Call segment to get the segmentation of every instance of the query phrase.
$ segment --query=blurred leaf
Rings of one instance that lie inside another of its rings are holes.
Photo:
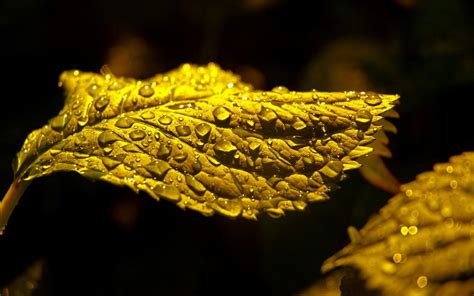
[[[391,193],[396,194],[400,191],[400,183],[393,175],[386,166],[381,157],[377,155],[369,155],[358,160],[362,165],[360,169],[361,174],[367,181],[373,185],[386,191]]]
[[[384,295],[471,295],[474,289],[474,152],[467,152],[459,156],[452,157],[448,163],[434,165],[434,171],[420,174],[415,181],[402,186],[403,192],[392,198],[386,206],[381,209],[379,214],[368,221],[359,233],[350,237],[358,237],[323,264],[322,270],[326,272],[337,267],[353,267],[359,270],[361,275],[366,281],[366,287],[370,290],[378,290]]]
[[[32,264],[25,272],[20,275],[12,282],[8,285],[0,290],[0,296],[29,296],[33,295],[34,291],[38,286],[38,284],[42,277],[43,271],[44,262],[41,260]]]
[[[382,128],[376,123],[383,118],[381,114],[392,108],[398,100],[398,96],[360,93],[291,92],[284,87],[277,87],[270,91],[253,91],[251,86],[241,82],[238,77],[211,64],[203,68],[186,64],[180,68],[144,81],[115,77],[106,71],[102,75],[73,71],[62,73],[60,83],[67,89],[64,109],[45,126],[29,135],[17,157],[15,178],[27,181],[59,171],[74,171],[93,180],[103,180],[119,186],[126,186],[137,192],[144,191],[157,199],[163,198],[175,202],[179,207],[192,209],[211,216],[214,212],[231,217],[242,216],[253,220],[262,211],[279,218],[287,210],[303,210],[307,203],[328,199],[326,192],[345,176],[344,171],[360,167],[356,159],[371,152],[372,148],[366,146],[375,140],[374,135]]]

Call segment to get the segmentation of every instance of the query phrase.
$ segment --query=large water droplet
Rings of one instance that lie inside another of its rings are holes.
[[[91,84],[87,89],[88,94],[92,96],[92,97],[96,97],[98,95],[100,90],[98,85],[96,84]]]
[[[193,176],[189,175],[185,175],[187,176],[185,177],[187,185],[195,192],[200,195],[204,194],[206,191],[207,190],[206,187]]]
[[[163,143],[160,143],[160,147],[157,153],[157,156],[160,158],[168,158],[171,153],[171,149],[172,149],[171,145],[167,145]]]
[[[128,144],[121,148],[124,150],[124,151],[134,153],[142,152],[138,146],[134,144]]]
[[[180,191],[176,187],[168,185],[157,185],[153,190],[155,194],[159,197],[167,199],[173,201],[177,202],[181,199],[180,195]]]
[[[236,217],[240,214],[242,210],[242,206],[240,202],[240,201],[224,199],[225,198],[218,198],[215,205],[215,210],[224,215],[232,217]]]
[[[104,96],[100,96],[95,102],[94,105],[97,110],[102,111],[108,105],[110,101],[108,97]]]
[[[213,114],[216,120],[220,122],[224,122],[228,120],[232,114],[227,108],[220,106],[222,107],[216,107],[218,108],[214,109]]]
[[[68,113],[65,114],[57,116],[50,120],[50,125],[52,129],[58,132],[61,132],[64,128],[70,117],[68,114]]]
[[[124,86],[123,84],[117,81],[113,81],[109,86],[108,89],[111,90],[119,90],[123,88]]]
[[[207,139],[209,136],[211,130],[211,126],[205,123],[200,123],[195,127],[195,131],[196,135],[202,139],[208,140]]]
[[[121,128],[129,128],[134,124],[134,120],[132,118],[128,117],[121,117],[116,121],[115,126]]]
[[[139,94],[144,97],[149,97],[153,95],[154,93],[154,89],[149,85],[143,85],[139,90]]]
[[[176,162],[181,163],[185,161],[187,159],[188,155],[187,153],[179,153],[181,154],[177,154],[173,156],[173,158]]]
[[[162,124],[165,125],[167,125],[171,124],[172,120],[172,118],[166,115],[164,115],[162,116],[157,120]]]
[[[289,92],[288,88],[284,86],[277,86],[272,89],[272,92],[283,94],[285,94]]]
[[[364,100],[365,103],[371,106],[375,106],[380,104],[382,101],[382,100],[378,94],[373,92],[367,92],[367,96]]]
[[[140,130],[133,130],[133,131],[129,133],[130,138],[134,141],[136,141],[141,140],[146,137],[146,133],[144,131]]]
[[[372,121],[372,116],[370,112],[366,110],[359,110],[356,114],[355,120],[358,127],[360,129],[365,131],[366,130],[369,128]]]
[[[299,131],[304,130],[307,126],[305,122],[301,120],[299,120],[295,121],[292,125],[293,129],[297,131]]]
[[[339,177],[343,169],[343,164],[341,161],[337,160],[331,160],[322,168],[319,171],[326,176],[330,178],[335,179]]]
[[[171,166],[165,161],[159,160],[157,160],[145,166],[145,169],[149,172],[155,177],[161,180],[165,177],[166,173],[171,169]]]
[[[237,150],[237,146],[236,148],[230,141],[224,139],[217,142],[213,147],[214,151],[218,154],[223,155],[233,156]]]
[[[98,140],[99,145],[103,148],[117,141],[122,140],[120,136],[117,135],[117,134],[110,130],[106,130],[99,135]]]
[[[116,160],[108,157],[104,157],[103,156],[102,161],[105,167],[109,170],[111,170],[118,166],[120,163],[121,165],[121,161]]]
[[[146,120],[152,119],[156,116],[155,115],[153,112],[149,111],[145,111],[145,112],[141,114],[141,117]]]
[[[176,130],[179,136],[187,136],[191,134],[191,130],[189,126],[181,125],[180,125],[176,127]]]
[[[88,123],[89,117],[87,115],[83,115],[81,116],[77,119],[77,121],[78,125],[82,127],[86,125]]]

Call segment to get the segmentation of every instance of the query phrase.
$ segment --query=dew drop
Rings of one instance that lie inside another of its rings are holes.
[[[108,105],[110,101],[108,97],[104,96],[100,96],[95,102],[94,105],[97,110],[102,111]]]
[[[187,136],[191,134],[191,130],[189,126],[184,125],[180,125],[176,127],[176,130],[179,136]]]
[[[221,140],[215,144],[213,148],[216,153],[218,153],[226,155],[231,155],[233,156],[237,150],[237,146],[236,148],[230,141],[223,139],[225,140]]]
[[[371,106],[375,106],[380,104],[382,101],[381,97],[376,93],[374,92],[367,92],[367,96],[364,100],[365,103]]]
[[[226,108],[224,107],[216,107],[218,108],[214,109],[213,114],[214,116],[217,121],[223,122],[229,119],[232,113]]]
[[[305,122],[301,120],[299,120],[295,121],[292,125],[293,129],[297,131],[300,131],[306,128],[307,126]]]
[[[106,130],[99,135],[98,140],[99,146],[103,148],[117,141],[122,140],[120,136],[117,135],[117,134],[110,130]]]
[[[59,132],[61,132],[64,128],[68,121],[70,117],[67,112],[66,114],[60,115],[53,118],[50,122],[51,128],[56,131]]]
[[[359,129],[366,131],[369,128],[372,121],[372,116],[370,112],[366,110],[359,110],[356,114],[355,120],[357,125]]]
[[[147,120],[155,118],[155,114],[153,112],[149,111],[147,111],[143,112],[140,116],[144,119]]]
[[[96,97],[98,94],[100,90],[97,84],[91,84],[87,89],[88,94],[93,97]]]
[[[341,161],[337,160],[331,160],[322,168],[319,171],[326,176],[333,179],[337,178],[341,175],[343,168],[343,164]]]
[[[161,180],[165,177],[166,173],[171,169],[171,166],[165,161],[159,160],[157,160],[143,167],[155,177]]]
[[[206,139],[209,137],[211,129],[211,126],[205,123],[199,123],[195,128],[195,132],[198,137],[202,139]]]
[[[128,117],[121,117],[116,121],[115,126],[121,128],[129,128],[134,124],[134,120],[132,118]]]
[[[81,116],[77,119],[77,121],[78,125],[82,127],[86,125],[88,123],[89,117],[87,115],[83,115]]]
[[[161,185],[154,187],[153,192],[159,197],[167,199],[173,201],[177,202],[181,199],[180,195],[180,191],[176,187],[168,185]]]
[[[111,90],[119,90],[123,88],[124,86],[124,85],[117,81],[113,81],[109,86],[108,89]]]
[[[428,282],[428,278],[425,276],[419,276],[417,279],[417,286],[420,288],[425,288],[427,286]]]
[[[149,97],[153,95],[154,93],[154,89],[149,85],[143,85],[139,90],[139,94],[144,97]]]
[[[141,140],[146,137],[146,133],[144,131],[140,130],[133,130],[133,131],[129,133],[130,138],[134,141],[136,141]]]
[[[195,178],[195,177],[188,174],[185,178],[186,180],[187,185],[195,192],[200,195],[204,194],[207,190],[205,186]]]
[[[272,92],[283,94],[285,94],[289,92],[288,88],[287,88],[284,86],[277,86],[272,89]]]
[[[166,115],[164,115],[162,116],[157,120],[162,124],[165,125],[167,125],[171,124],[172,120],[172,118]]]

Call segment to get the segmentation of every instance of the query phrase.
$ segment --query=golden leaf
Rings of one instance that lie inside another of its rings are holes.
[[[17,156],[15,177],[22,182],[60,171],[74,171],[95,180],[102,180],[137,191],[144,191],[157,199],[163,198],[175,202],[179,207],[192,209],[209,216],[216,212],[231,217],[242,216],[253,220],[259,212],[266,212],[272,216],[281,216],[285,210],[303,209],[307,203],[327,199],[326,193],[336,182],[344,177],[344,171],[360,167],[355,160],[373,150],[366,146],[371,143],[380,127],[377,123],[398,101],[398,96],[360,93],[294,92],[280,86],[270,91],[254,91],[251,86],[240,81],[239,77],[212,64],[202,67],[186,64],[177,69],[144,81],[114,77],[106,68],[101,75],[76,71],[64,72],[59,81],[66,90],[65,107],[48,124],[30,134]]]
[[[391,199],[386,206],[381,209],[379,214],[371,219],[359,232],[353,227],[348,228],[352,242],[342,250],[324,263],[322,269],[328,271],[337,267],[346,266],[355,267],[366,281],[368,289],[381,291],[383,295],[471,295],[474,289],[474,152],[469,152],[451,158],[449,163],[434,165],[434,171],[420,174],[415,181],[402,186],[402,192]]]
[[[0,290],[0,296],[29,296],[33,295],[34,291],[38,286],[38,284],[41,279],[43,272],[43,266],[44,264],[42,260],[40,260],[35,262],[25,271],[14,280],[5,287]]]

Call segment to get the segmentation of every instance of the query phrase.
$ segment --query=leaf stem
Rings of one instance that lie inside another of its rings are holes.
[[[28,186],[32,181],[27,181],[15,179],[8,190],[3,199],[0,203],[0,235],[2,235],[10,217],[19,200]]]

